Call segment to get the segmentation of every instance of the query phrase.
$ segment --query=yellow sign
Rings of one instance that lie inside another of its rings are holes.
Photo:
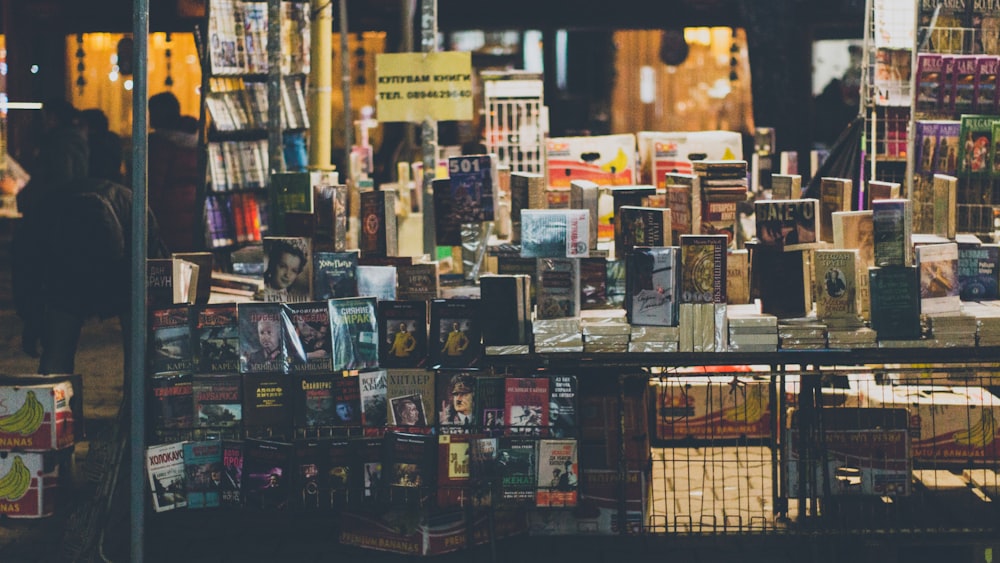
[[[436,52],[432,53],[401,53],[376,55],[376,85],[377,119],[382,122],[422,122],[427,119],[442,120],[471,120],[473,100],[471,77],[471,55],[467,52]]]

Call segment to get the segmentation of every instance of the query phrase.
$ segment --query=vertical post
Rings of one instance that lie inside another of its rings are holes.
[[[331,170],[331,132],[332,120],[331,113],[332,67],[331,55],[332,43],[332,6],[327,0],[312,0],[310,5],[311,15],[310,44],[309,111],[310,123],[309,168],[315,170]]]
[[[628,465],[626,440],[628,439],[626,417],[626,374],[618,374],[618,419],[617,423],[618,443],[618,465],[617,469],[618,479],[618,510],[617,519],[618,533],[623,536],[628,534],[627,503],[628,481]]]
[[[436,170],[438,133],[436,120],[428,118],[422,124],[423,183],[422,198],[424,251],[434,259],[436,255],[435,248],[434,211],[432,185]],[[437,0],[421,0],[421,45],[423,53],[431,53],[436,51],[437,39]]]
[[[134,76],[133,99],[132,203],[131,272],[131,295],[130,314],[131,320],[130,353],[125,354],[124,389],[129,393],[130,423],[129,473],[130,537],[130,560],[135,563],[142,563],[143,559],[146,490],[145,485],[145,379],[144,374],[146,334],[147,182],[147,102],[148,0],[133,0],[133,36],[134,40],[133,59]]]
[[[343,99],[344,125],[344,172],[341,183],[351,183],[352,179],[351,152],[354,143],[353,114],[351,99],[351,78],[350,55],[348,36],[348,16],[346,0],[339,0],[338,11],[340,17],[339,28],[341,47],[341,84]],[[350,193],[354,193],[353,184]]]
[[[414,19],[416,11],[416,0],[400,0],[401,6],[401,20],[400,24],[401,32],[401,38],[399,52],[412,52],[414,49]],[[400,154],[408,161],[412,160],[414,148],[414,141],[415,127],[412,122],[403,123],[404,133],[404,137]],[[422,181],[422,178],[413,178],[413,182]]]
[[[281,6],[282,0],[268,0],[268,26],[267,33],[268,47],[267,51],[268,69],[267,93],[268,97],[268,166],[271,171],[281,172],[285,170],[283,155],[283,144],[281,112],[281,82],[282,78],[281,65],[281,17],[282,13]]]

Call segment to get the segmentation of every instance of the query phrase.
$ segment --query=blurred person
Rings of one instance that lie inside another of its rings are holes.
[[[122,166],[123,162],[122,141],[120,136],[109,130],[108,118],[101,109],[94,108],[81,111],[80,116],[82,124],[86,127],[89,151],[89,176],[96,178],[100,178],[119,183],[123,182]]]
[[[149,206],[160,221],[162,237],[170,252],[183,252],[199,250],[204,243],[196,233],[202,232],[200,226],[196,227],[197,209],[197,192],[199,181],[197,120],[194,127],[181,115],[179,102],[172,92],[162,92],[151,97],[148,102],[149,122],[152,129],[148,136],[148,196]]]

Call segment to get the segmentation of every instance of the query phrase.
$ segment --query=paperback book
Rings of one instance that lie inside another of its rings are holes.
[[[360,388],[361,414],[363,426],[367,428],[384,428],[388,422],[386,370],[363,371],[358,374],[358,381]]]
[[[577,505],[579,468],[578,466],[577,443],[575,439],[543,439],[538,441],[538,461],[536,507],[572,507]]]
[[[537,263],[537,287],[536,294],[538,319],[547,319],[573,317],[578,317],[580,313],[580,280],[579,259],[567,258],[538,258]]]
[[[240,362],[239,347],[239,327],[236,303],[221,303],[201,305],[195,309],[193,341],[197,347],[196,356],[197,371],[201,373],[235,373],[239,371]]]
[[[852,196],[853,192],[852,179],[846,178],[823,177],[820,183],[820,214],[819,239],[828,242],[832,242],[832,212],[852,211]]]
[[[294,381],[284,374],[276,373],[249,373],[243,375],[243,390],[244,394],[243,417],[244,436],[253,437],[283,438],[290,435],[292,426],[293,390]]]
[[[491,221],[495,219],[495,203],[498,199],[498,158],[493,153],[484,155],[469,155],[453,156],[448,158],[448,171],[450,183],[450,195],[452,202],[452,209],[462,218],[461,222],[469,223]]]
[[[440,282],[439,264],[437,261],[397,266],[397,299],[405,301],[427,301],[438,298],[438,293]]]
[[[240,366],[240,373],[284,373],[286,369],[285,341],[282,317],[282,304],[276,303],[240,302],[238,306]]]
[[[154,511],[161,512],[187,507],[187,493],[183,443],[178,442],[147,447],[146,451],[145,464],[152,497]]]
[[[841,250],[821,249],[815,252],[814,268],[816,314],[819,319],[838,318],[854,318],[859,316],[857,301],[857,283],[859,258],[857,250],[845,249]]]
[[[312,295],[312,277],[311,243],[308,237],[284,237],[264,236],[263,240],[264,260],[264,286],[262,296],[262,301],[287,303],[310,300]]]
[[[474,439],[472,435],[454,434],[443,434],[438,436],[437,483],[437,507],[442,508],[462,508],[470,505],[472,501],[471,492],[469,484],[470,476],[470,443]]]
[[[156,376],[150,379],[151,395],[150,416],[153,427],[158,436],[165,438],[173,436],[184,437],[194,425],[194,411],[192,375],[188,373],[175,373]]]
[[[530,438],[507,437],[499,439],[499,450],[497,461],[498,471],[501,483],[501,496],[505,503],[514,504],[534,504],[537,491],[537,455],[536,446],[537,440]]]
[[[314,200],[310,172],[275,172],[270,175],[270,185],[268,189],[271,199],[269,223],[268,224],[269,232],[278,236],[284,236],[288,234],[286,222],[286,216],[288,212],[295,212],[314,213]]]
[[[505,380],[504,376],[478,375],[475,379],[475,415],[478,426],[477,433],[493,436],[500,436],[502,432],[505,418],[504,414],[505,404]]]
[[[150,329],[151,339],[150,362],[151,372],[156,374],[180,371],[190,371],[194,366],[194,362],[191,329],[191,308],[185,305],[160,309],[151,310]]]
[[[726,303],[726,267],[727,237],[720,235],[681,235],[681,303]]]
[[[964,301],[982,301],[999,299],[998,283],[1000,279],[1000,246],[994,245],[983,245],[975,247],[959,247],[958,276],[960,288],[960,298]]]
[[[328,472],[326,466],[328,455],[329,440],[316,438],[310,438],[294,442],[293,473],[294,479],[292,501],[292,507],[308,511],[316,511],[322,508],[329,508],[329,495]]]
[[[326,374],[302,375],[294,378],[296,388],[292,411],[296,437],[316,437],[327,433],[330,428],[338,425],[339,417],[337,409],[337,383],[344,378],[338,374]],[[350,417],[350,405],[340,408],[346,414]]]
[[[671,209],[623,206],[617,210],[615,220],[618,224],[615,232],[619,235],[616,239],[615,257],[624,257],[635,247],[658,247],[671,246],[672,240]]]
[[[440,434],[468,434],[476,431],[475,410],[475,376],[468,371],[440,370],[435,374],[435,406],[438,412],[437,419]]]
[[[821,241],[818,235],[820,231],[819,218],[819,199],[800,199],[798,200],[764,200],[755,202],[755,218],[757,237],[762,245],[788,250],[799,250],[817,247]]]
[[[677,326],[679,301],[678,296],[681,252],[679,247],[661,247],[657,248],[636,248],[626,257],[626,275],[627,283],[626,310],[630,324],[636,325],[669,326]]]
[[[287,510],[294,480],[292,471],[294,450],[292,443],[254,439],[248,439],[244,441],[243,486],[243,497],[247,507],[269,510]]]
[[[890,266],[869,268],[871,300],[871,326],[878,334],[878,340],[917,340],[922,335],[920,322],[921,306],[918,269],[914,266]]]
[[[461,368],[474,367],[479,361],[482,352],[481,335],[481,326],[479,320],[480,301],[476,299],[440,299],[431,301],[430,313],[431,319],[429,338],[431,365],[449,368]]]
[[[220,506],[220,495],[223,479],[222,441],[218,440],[203,440],[183,443],[183,452],[187,493],[187,509],[211,508]]]
[[[391,505],[425,506],[435,491],[437,452],[438,440],[436,436],[425,434],[413,434],[390,431],[385,434],[383,441],[383,457],[382,474],[385,487],[384,498]]]
[[[357,279],[358,295],[364,297],[373,297],[380,301],[391,301],[397,299],[397,267],[391,266],[359,265],[357,269]]]
[[[538,258],[551,257],[581,258],[589,255],[590,216],[588,210],[559,209],[545,210],[522,210],[521,256]]]
[[[483,344],[489,355],[491,347],[527,346],[530,342],[531,305],[528,285],[531,279],[523,275],[485,275],[480,278],[480,300],[483,340]]]
[[[388,369],[386,375],[386,394],[389,407],[389,417],[388,424],[408,432],[415,432],[415,428],[430,429],[436,422],[435,411],[435,375],[433,371],[421,369]]]
[[[333,299],[328,301],[333,355],[332,369],[336,371],[373,368],[378,366],[378,328],[376,312],[376,299],[372,297],[359,297],[355,298]]]
[[[568,438],[577,436],[579,421],[577,415],[577,377],[573,375],[550,375],[549,435],[554,438]]]
[[[383,482],[383,438],[373,436],[351,439],[349,445],[349,453],[350,501],[353,506],[366,506],[379,505],[385,486]]]
[[[330,372],[332,349],[330,335],[329,311],[327,302],[315,301],[283,304],[281,308],[287,358],[287,369],[289,374],[316,373]]]
[[[427,301],[379,301],[378,312],[380,347],[380,365],[385,368],[420,368],[427,362]]]
[[[316,300],[322,300],[353,297],[358,296],[357,278],[358,256],[357,252],[333,252],[322,251],[314,253],[314,292]]]
[[[243,422],[242,411],[243,400],[242,393],[242,378],[237,375],[223,375],[197,374],[193,376],[192,391],[194,407],[195,426],[205,434],[217,434],[225,438],[238,438],[238,432]]]
[[[957,243],[949,243],[920,245],[916,247],[916,255],[920,278],[920,310],[922,314],[927,315],[957,313],[961,312],[960,287],[958,275],[959,264],[959,253]]]
[[[367,256],[394,256],[398,254],[398,241],[395,208],[396,204],[396,192],[384,190],[361,192],[360,213],[361,231],[359,245],[362,255]]]
[[[880,200],[872,202],[874,266],[909,266],[913,264],[913,253],[911,241],[912,233],[912,201],[904,199],[895,200]]]
[[[222,484],[220,488],[220,506],[232,508],[242,507],[242,496],[243,450],[243,442],[234,440],[222,440],[222,455],[223,467]]]
[[[505,387],[505,435],[547,436],[549,432],[550,405],[549,379],[545,377],[526,378],[520,377],[507,377]]]

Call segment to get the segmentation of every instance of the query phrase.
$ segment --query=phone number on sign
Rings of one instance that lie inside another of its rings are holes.
[[[471,90],[464,90],[460,91],[456,90],[432,90],[430,91],[415,91],[407,92],[406,97],[408,99],[418,99],[435,98],[440,99],[463,98],[467,98],[472,96]]]

